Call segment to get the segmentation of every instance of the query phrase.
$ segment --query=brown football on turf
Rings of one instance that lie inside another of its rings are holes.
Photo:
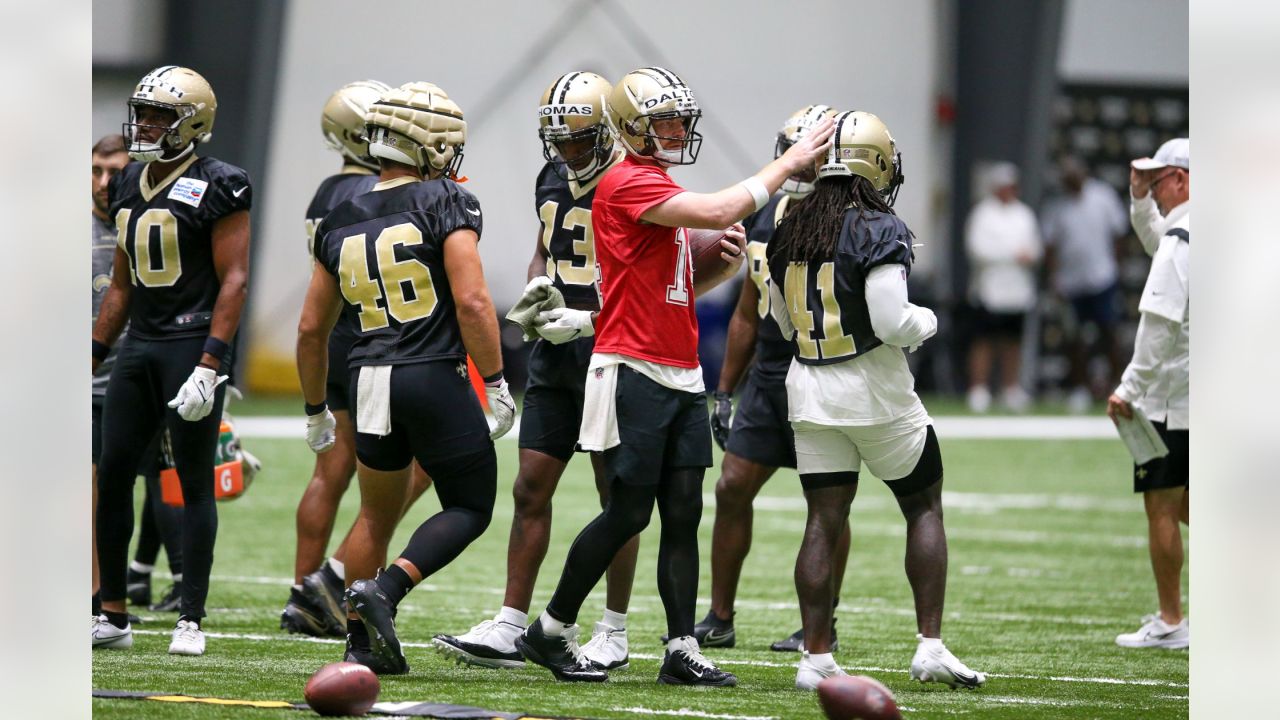
[[[827,717],[833,720],[901,720],[902,717],[897,707],[892,694],[882,683],[870,677],[859,675],[855,676],[837,676],[824,679],[819,684],[817,689],[819,701]]]
[[[720,245],[720,240],[726,238],[724,230],[687,229],[689,239],[690,253],[692,260],[693,273],[695,278],[724,270],[728,264],[720,255],[724,248]]]
[[[325,665],[313,674],[307,682],[304,691],[305,700],[314,711],[323,716],[362,716],[375,704],[380,690],[380,683],[375,673],[365,666],[350,662],[338,662]]]

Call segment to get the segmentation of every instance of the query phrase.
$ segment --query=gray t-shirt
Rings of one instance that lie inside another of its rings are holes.
[[[1056,246],[1057,260],[1055,276],[1052,280],[1057,291],[1070,298],[1099,292],[1110,287],[1117,281],[1118,271],[1115,255],[1114,241],[1128,230],[1127,212],[1116,191],[1104,182],[1091,178],[1086,180],[1079,196],[1062,196],[1049,204],[1044,214],[1043,237],[1046,244]]]
[[[116,230],[110,222],[91,214],[92,222],[91,238],[92,250],[92,321],[96,323],[101,304],[111,283],[114,255],[116,244]],[[107,383],[120,345],[126,340],[123,331],[107,357],[101,364],[93,377],[92,386],[93,403],[101,403],[105,395]]]

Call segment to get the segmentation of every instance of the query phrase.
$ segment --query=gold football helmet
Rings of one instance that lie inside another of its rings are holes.
[[[782,156],[789,148],[804,137],[823,117],[835,117],[836,111],[826,105],[810,105],[796,111],[784,123],[777,135],[775,146],[775,159]],[[795,201],[810,194],[814,187],[813,170],[808,170],[808,180],[799,180],[793,175],[783,182],[781,189]]]
[[[123,124],[122,132],[128,143],[130,157],[145,163],[156,160],[172,161],[191,153],[197,144],[210,140],[217,107],[216,97],[208,82],[198,73],[188,68],[171,65],[157,68],[146,74],[138,83],[128,102],[128,121]],[[139,138],[137,130],[142,127],[149,127],[138,121],[137,112],[144,105],[172,111],[178,116],[171,125],[164,127],[161,136],[154,142],[146,142]]]
[[[369,151],[372,156],[413,166],[426,173],[429,168],[449,177],[456,177],[462,161],[467,127],[461,108],[438,86],[427,82],[410,82],[387,92],[371,105],[365,116],[365,122],[368,127]]]
[[[614,87],[608,101],[608,117],[628,152],[640,157],[651,158],[666,166],[695,163],[703,137],[694,129],[702,113],[691,90],[674,72],[658,67],[646,67],[630,72]],[[684,129],[681,136],[660,136],[653,131],[653,121],[679,118]],[[668,149],[662,145],[661,140],[681,142],[679,149]]]
[[[322,111],[321,126],[322,133],[328,146],[351,162],[374,170],[378,170],[378,163],[369,153],[368,141],[364,117],[370,106],[392,88],[378,81],[366,80],[349,83],[333,93],[326,102]]]
[[[834,118],[835,129],[827,159],[818,169],[818,179],[837,176],[861,176],[870,181],[875,189],[885,196],[887,202],[891,207],[904,178],[901,171],[901,155],[886,125],[874,114],[858,111],[838,113]]]
[[[606,166],[614,145],[614,135],[605,117],[605,104],[614,87],[604,78],[592,72],[573,72],[563,75],[550,85],[542,94],[538,110],[539,136],[543,144],[543,155],[560,178],[581,183],[586,183]],[[591,146],[572,157],[565,157],[561,144],[591,139]]]

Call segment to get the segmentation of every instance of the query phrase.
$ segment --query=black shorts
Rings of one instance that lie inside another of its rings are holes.
[[[467,374],[465,361],[440,360],[393,366],[390,382],[390,410],[391,432],[383,437],[356,430],[356,454],[359,461],[374,470],[391,471],[405,469],[415,458],[429,474],[434,475],[433,466],[466,455],[481,453],[493,454],[494,450],[484,413]],[[354,417],[357,413],[357,380],[359,367],[350,371],[349,409]]]
[[[353,333],[333,331],[330,336],[328,347],[328,372],[326,380],[326,403],[331,411],[349,411],[348,399],[350,375],[347,365],[348,354],[356,338]]]
[[[520,420],[519,448],[534,450],[567,462],[571,459],[577,445],[582,418],[585,380],[594,344],[593,336],[558,345],[540,339],[533,345],[528,364],[528,378]]]
[[[994,312],[980,307],[976,309],[975,320],[975,332],[980,337],[1003,338],[1021,340],[1023,333],[1024,321],[1026,314],[1021,312]]]
[[[744,459],[768,467],[796,468],[795,440],[789,420],[785,379],[772,383],[751,373],[740,391],[729,437],[726,447],[726,451]]]
[[[609,478],[616,477],[628,484],[657,486],[665,473],[677,468],[706,468],[712,465],[711,437],[705,392],[692,393],[675,390],[659,384],[623,364],[618,370],[615,405],[620,444],[603,452]]]
[[[1134,492],[1139,493],[1155,490],[1182,487],[1189,488],[1189,430],[1167,430],[1167,423],[1153,421],[1153,425],[1169,450],[1168,455],[1154,459],[1142,465],[1134,465]]]
[[[1116,324],[1119,312],[1118,305],[1118,283],[1097,292],[1071,296],[1069,300],[1072,306],[1078,323],[1083,324],[1091,322],[1104,329],[1112,327]]]

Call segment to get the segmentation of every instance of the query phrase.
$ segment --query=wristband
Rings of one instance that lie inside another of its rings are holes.
[[[327,410],[327,402],[322,401],[320,404],[314,405],[308,403],[304,403],[305,413],[309,416],[319,415]]]
[[[770,195],[764,183],[757,176],[752,176],[740,182],[739,185],[746,189],[752,197],[757,211],[764,207],[769,201]]]
[[[224,357],[228,349],[228,344],[220,339],[211,335],[206,338],[203,348],[203,352],[213,356],[217,358],[221,361]]]
[[[499,385],[503,379],[503,371],[499,370],[498,372],[486,377],[482,377],[482,380],[485,385]]]
[[[92,342],[92,358],[100,362],[106,359],[110,352],[110,346],[95,339]]]

